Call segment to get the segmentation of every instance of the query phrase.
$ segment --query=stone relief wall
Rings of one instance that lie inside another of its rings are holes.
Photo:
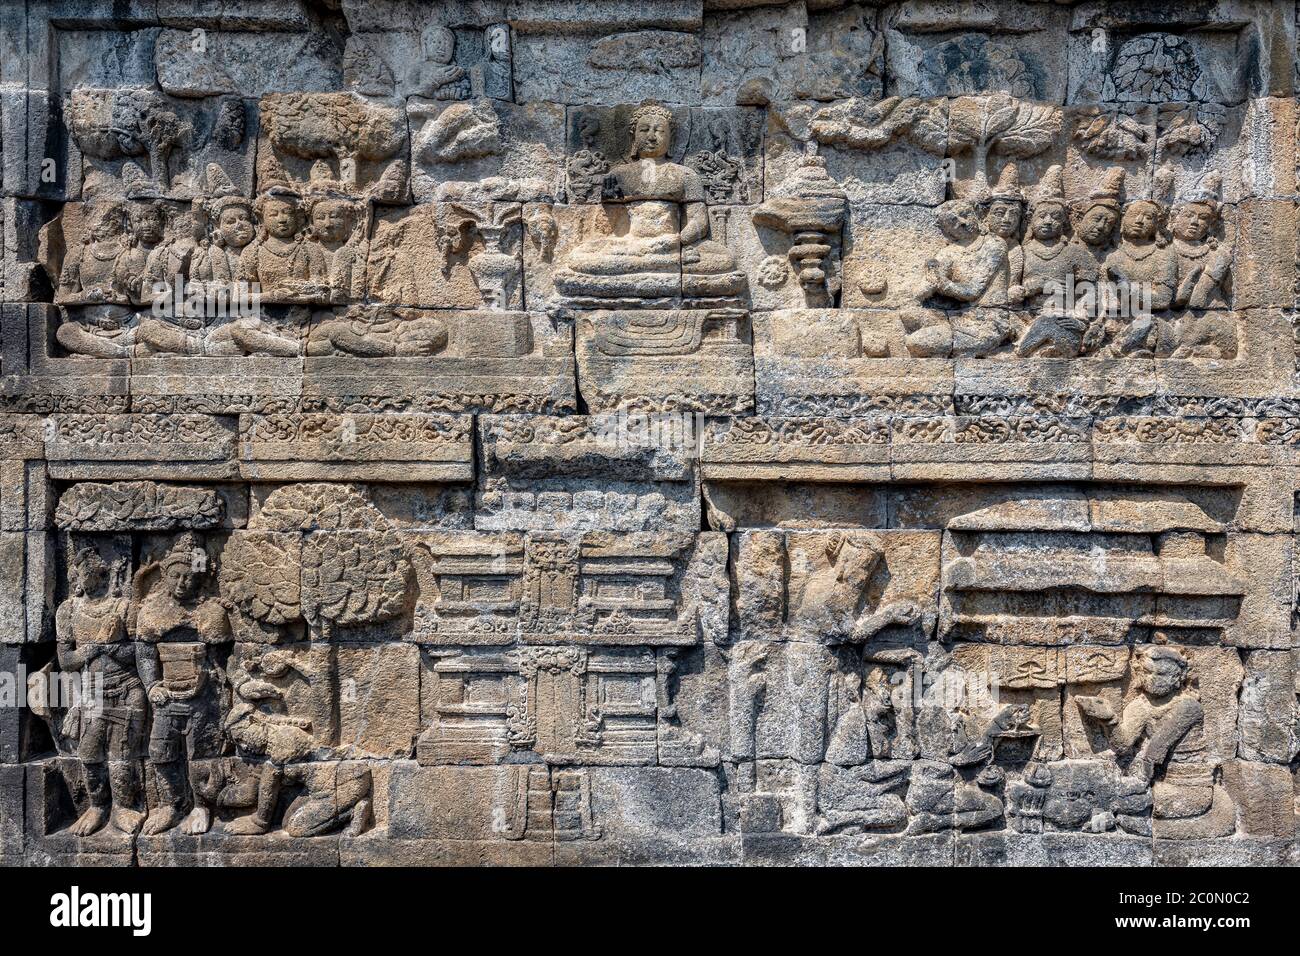
[[[1300,507],[1295,5],[1255,0],[1201,4],[772,0],[372,0],[233,2],[35,0],[0,7],[0,669],[28,705],[0,707],[0,862],[110,864],[649,863],[1142,864],[1295,862],[1300,785],[1295,538]]]

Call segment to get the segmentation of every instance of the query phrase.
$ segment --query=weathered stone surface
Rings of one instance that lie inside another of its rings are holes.
[[[0,631],[0,862],[34,865],[1293,865],[1296,861],[1300,479],[1296,9],[1259,0],[1196,4],[788,0],[341,0],[324,3],[0,3]],[[104,709],[59,693],[85,682],[102,690]]]

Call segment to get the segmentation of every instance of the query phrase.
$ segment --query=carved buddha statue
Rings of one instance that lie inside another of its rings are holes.
[[[629,127],[632,143],[626,161],[610,169],[602,188],[605,201],[623,203],[627,214],[626,231],[619,235],[594,237],[576,247],[556,275],[556,286],[569,297],[601,299],[650,299],[681,296],[688,298],[723,298],[740,294],[745,277],[734,270],[735,259],[723,245],[710,239],[710,225],[702,183],[696,171],[667,159],[671,141],[671,112],[659,104],[647,103],[634,112]]]
[[[421,61],[414,67],[412,80],[415,90],[421,95],[440,100],[466,99],[471,93],[471,83],[465,70],[454,63],[456,39],[454,31],[444,26],[432,25],[421,34]]]

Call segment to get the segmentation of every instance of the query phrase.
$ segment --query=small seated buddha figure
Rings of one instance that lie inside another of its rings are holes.
[[[452,30],[442,25],[431,25],[424,30],[421,37],[421,61],[414,66],[412,80],[415,91],[420,95],[440,100],[459,100],[468,98],[471,94],[471,81],[466,71],[454,62],[456,38]]]
[[[744,287],[744,274],[735,271],[735,259],[723,245],[709,238],[710,226],[701,179],[694,170],[666,159],[671,145],[671,111],[656,103],[645,103],[633,113],[629,128],[632,144],[625,162],[612,168],[605,179],[602,190],[605,201],[624,204],[627,216],[626,231],[618,235],[593,237],[575,248],[555,277],[555,285],[564,295],[577,300],[647,300],[675,298],[718,300],[739,295]]]

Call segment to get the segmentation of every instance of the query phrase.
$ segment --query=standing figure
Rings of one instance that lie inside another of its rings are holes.
[[[572,153],[567,162],[567,175],[571,202],[579,203],[592,203],[600,200],[604,181],[610,167],[606,157],[597,144],[596,138],[600,127],[599,120],[591,114],[580,114],[576,121],[576,131],[581,146]]]
[[[218,599],[202,597],[202,584],[210,575],[206,550],[195,534],[187,532],[178,537],[169,551],[159,560],[141,567],[133,579],[131,632],[140,643],[140,670],[154,714],[149,740],[149,760],[155,770],[160,803],[147,817],[142,831],[147,834],[161,833],[181,822],[186,799],[185,782],[190,780],[194,807],[184,823],[184,832],[194,834],[208,832],[212,814],[197,783],[197,765],[221,755],[221,672],[212,657],[211,646],[232,639],[227,610]]]
[[[70,593],[56,611],[57,656],[61,670],[81,675],[82,697],[68,713],[64,732],[77,742],[77,753],[84,769],[90,805],[70,827],[73,835],[88,836],[110,822],[119,830],[130,835],[139,831],[144,815],[135,808],[139,791],[138,769],[146,717],[146,695],[137,673],[136,645],[129,640],[126,627],[127,599],[122,592],[121,567],[112,570],[93,546],[78,548],[70,558],[68,573]],[[102,702],[86,698],[87,689],[102,693]]]

